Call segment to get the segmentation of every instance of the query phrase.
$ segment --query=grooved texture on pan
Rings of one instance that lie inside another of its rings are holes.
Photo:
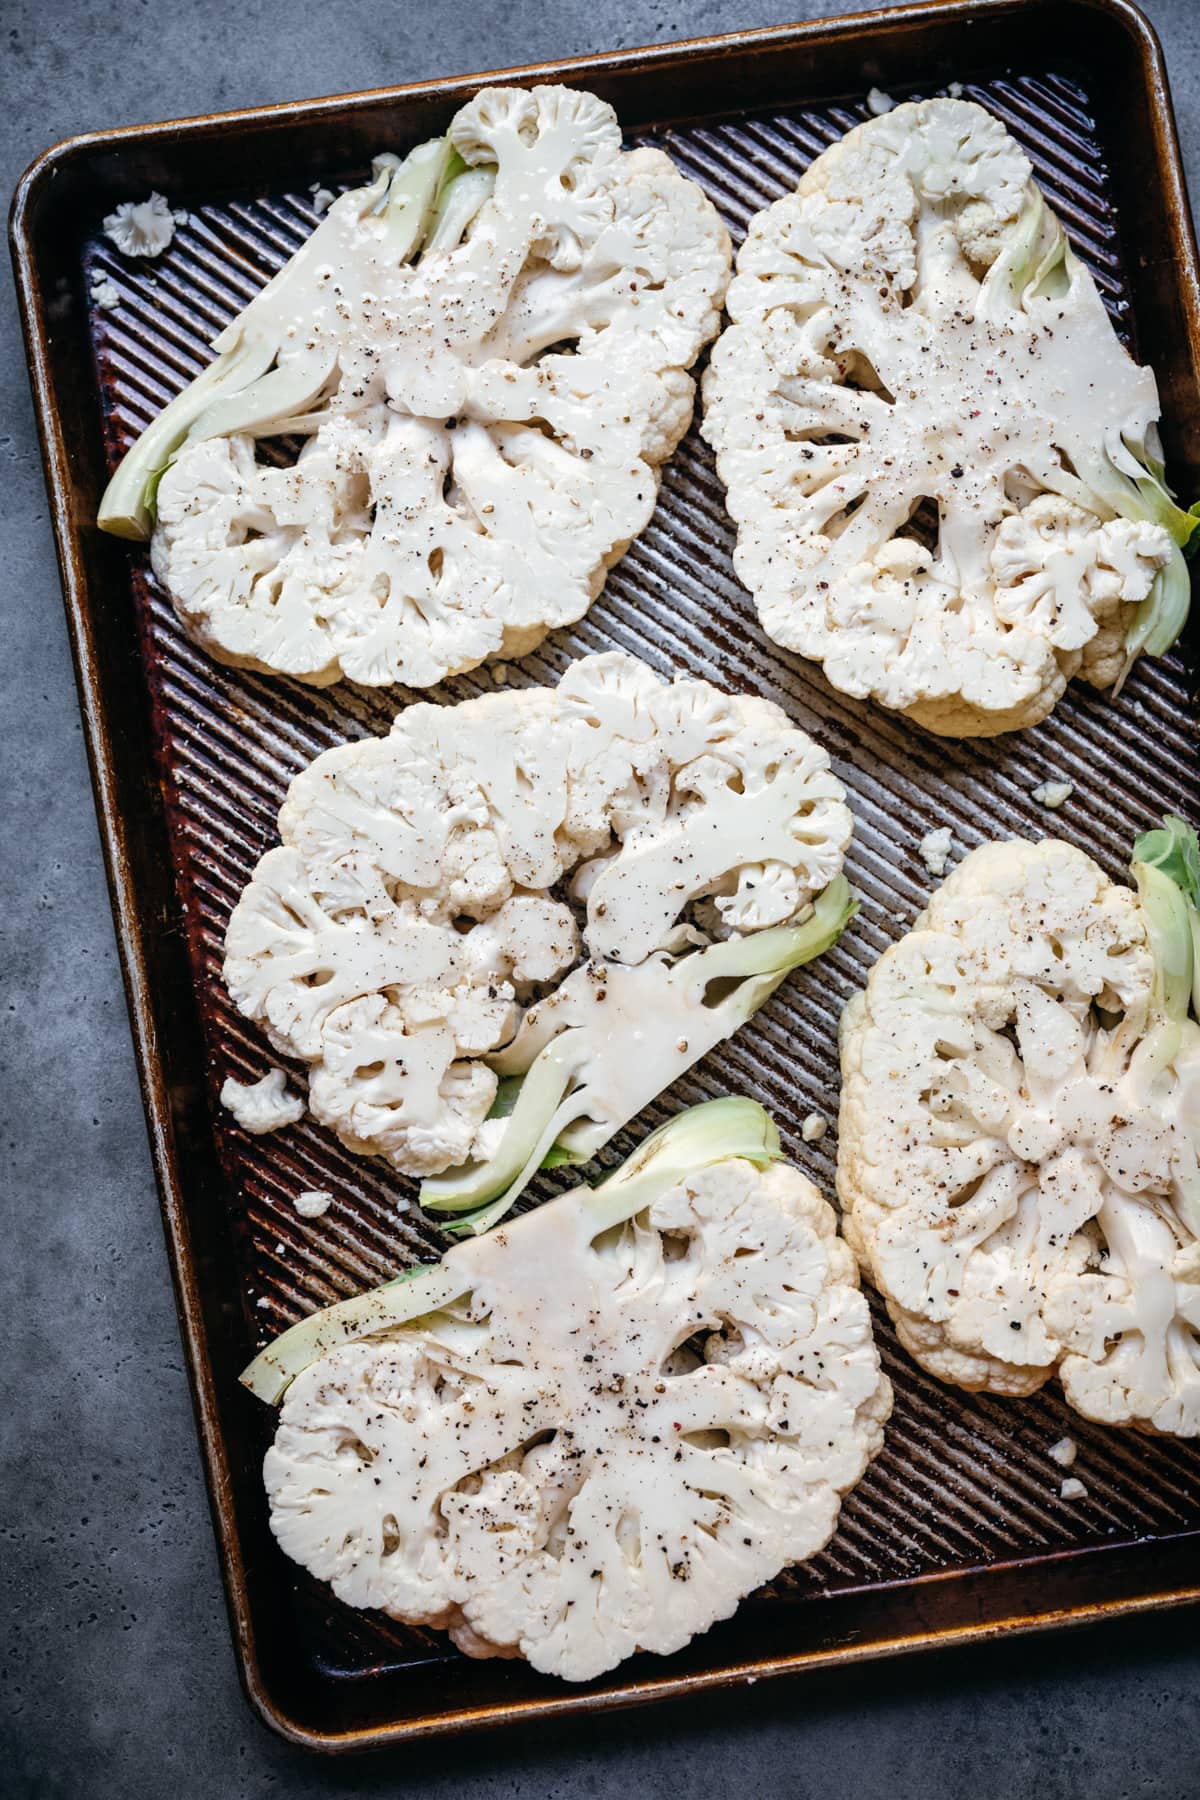
[[[1073,688],[1045,727],[1000,743],[947,743],[828,690],[818,672],[766,641],[731,568],[732,535],[710,456],[694,428],[665,474],[658,512],[583,623],[510,669],[480,670],[433,692],[447,702],[511,683],[554,682],[574,655],[614,647],[775,700],[830,749],[857,816],[849,871],[863,898],[863,912],[839,947],[786,986],[743,1033],[670,1093],[669,1109],[732,1089],[760,1097],[780,1122],[788,1154],[832,1194],[835,1133],[813,1146],[800,1141],[799,1122],[813,1108],[837,1117],[837,1016],[880,952],[920,912],[931,884],[916,847],[930,827],[953,826],[957,856],[993,835],[1058,833],[1119,872],[1132,836],[1167,808],[1186,810],[1196,739],[1179,664],[1140,665],[1117,703]],[[411,1209],[412,1186],[351,1156],[309,1121],[265,1140],[240,1135],[215,1104],[223,1077],[256,1078],[276,1060],[256,1031],[229,1009],[219,977],[223,932],[232,906],[256,859],[275,839],[275,815],[289,778],[319,751],[348,737],[384,731],[404,695],[311,689],[219,667],[186,641],[138,556],[133,577],[177,873],[209,1058],[211,1094],[240,1258],[249,1337],[262,1341],[306,1311],[382,1279],[436,1246],[439,1235]],[[941,1387],[912,1368],[877,1307],[882,1349],[898,1395],[885,1451],[846,1505],[838,1533],[822,1557],[783,1579],[763,1605],[822,1588],[850,1588],[1200,1526],[1200,1447],[1090,1428],[1049,1392],[1022,1403],[973,1398]],[[152,265],[129,265],[99,239],[89,253],[88,278],[110,277],[122,297],[118,309],[92,311],[112,457],[204,361],[207,341],[316,222],[306,196],[205,205],[199,198],[167,255]],[[966,92],[997,112],[1031,154],[1037,174],[1097,278],[1124,337],[1133,331],[1101,148],[1085,95],[1065,79],[1006,78]],[[788,189],[816,154],[866,113],[852,105],[658,134],[656,139],[713,197],[739,240],[752,213]],[[303,1630],[321,1667],[350,1672],[445,1655],[441,1640],[353,1615],[289,1568]],[[1065,1504],[1047,1447],[1064,1434],[1076,1438],[1087,1500]],[[1073,780],[1076,792],[1061,813],[1042,812],[1031,793],[1047,777]],[[291,1201],[304,1188],[330,1189],[335,1204],[317,1221],[298,1218]],[[660,1103],[638,1133],[667,1113]]]

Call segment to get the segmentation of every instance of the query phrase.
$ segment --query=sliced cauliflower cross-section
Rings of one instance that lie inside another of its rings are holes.
[[[1194,835],[1177,819],[1138,841],[1133,869],[1139,891],[1114,883],[1084,853],[1061,841],[994,843],[973,852],[936,893],[912,932],[885,953],[844,1015],[838,1181],[847,1237],[884,1296],[903,1344],[932,1373],[968,1388],[1026,1395],[1058,1372],[1068,1401],[1089,1418],[1200,1435],[1200,1028],[1191,987],[1200,943],[1200,864]]]
[[[657,149],[623,150],[613,109],[588,93],[547,87],[484,90],[453,118],[446,137],[375,163],[375,181],[335,200],[311,238],[214,343],[219,359],[148,429],[105,495],[99,523],[128,537],[152,536],[153,565],[188,630],[218,659],[312,681],[428,686],[493,656],[525,654],[551,628],[579,619],[653,512],[661,466],[690,423],[695,385],[687,371],[716,330],[729,269],[729,239],[710,201]],[[302,442],[292,467],[262,459],[257,442],[285,436]]]
[[[1097,289],[1034,185],[1028,160],[997,119],[973,103],[941,99],[903,105],[853,130],[815,161],[796,190],[754,218],[728,296],[729,326],[714,349],[705,385],[705,425],[739,530],[734,562],[774,640],[822,663],[834,687],[903,712],[932,730],[952,736],[984,735],[1038,723],[1077,673],[1101,689],[1117,685],[1138,653],[1163,654],[1182,630],[1191,592],[1181,552],[1197,521],[1174,505],[1162,483],[1155,376],[1133,362],[1116,338]]]
[[[426,1189],[427,1202],[466,1213],[529,1177],[549,1151],[585,1158],[750,1014],[794,966],[827,948],[850,915],[851,899],[840,869],[852,822],[826,755],[771,702],[726,695],[701,680],[663,681],[636,659],[613,652],[576,662],[556,689],[506,690],[449,708],[419,703],[400,713],[390,736],[329,750],[294,780],[280,815],[281,845],[265,854],[233,913],[226,941],[225,979],[234,1000],[282,1052],[310,1063],[309,1109],[354,1151],[382,1156],[408,1175],[434,1175],[482,1154],[479,1167]],[[504,1076],[500,1113],[481,1133]]]
[[[680,1115],[595,1192],[582,1188],[449,1252],[439,1265],[304,1322],[262,1355],[242,1379],[264,1399],[285,1399],[265,1471],[273,1531],[283,1548],[352,1606],[380,1608],[398,1619],[445,1629],[470,1656],[522,1655],[543,1672],[588,1681],[639,1650],[668,1655],[733,1611],[746,1594],[829,1541],[842,1501],[879,1448],[891,1403],[851,1255],[836,1235],[834,1212],[797,1170],[779,1162],[775,1131],[754,1103],[728,1099]]]

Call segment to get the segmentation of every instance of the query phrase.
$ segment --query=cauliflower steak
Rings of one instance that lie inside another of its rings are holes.
[[[450,708],[418,703],[399,714],[389,737],[328,750],[294,780],[280,815],[281,845],[264,855],[233,913],[226,940],[225,981],[238,1008],[262,1025],[277,1050],[310,1064],[309,1109],[354,1151],[381,1156],[406,1174],[430,1176],[481,1157],[473,1174],[427,1184],[425,1202],[465,1213],[532,1173],[548,1152],[583,1160],[752,1012],[793,966],[828,948],[852,910],[841,866],[852,822],[827,756],[770,701],[726,695],[699,679],[665,682],[633,657],[611,652],[574,663],[556,689],[504,690]]]
[[[940,99],[901,105],[852,131],[813,162],[796,190],[753,219],[728,296],[729,320],[706,375],[704,433],[713,447],[738,533],[735,564],[774,640],[821,663],[835,688],[898,710],[937,733],[972,737],[1031,725],[1046,717],[1073,675],[1111,689],[1139,653],[1163,654],[1182,630],[1191,592],[1181,552],[1197,521],[1174,505],[1162,483],[1156,379],[1122,349],[1095,286],[1033,182],[1027,157],[995,118],[974,103]]]
[[[595,1678],[638,1650],[669,1654],[733,1611],[747,1593],[823,1547],[834,1531],[842,1499],[879,1449],[891,1402],[851,1254],[836,1235],[834,1211],[796,1169],[778,1162],[775,1132],[754,1104],[734,1099],[680,1115],[601,1188],[568,1193],[487,1236],[454,1247],[432,1271],[350,1303],[372,1336],[320,1354],[291,1380],[264,1470],[273,1530],[283,1549],[352,1605],[443,1630],[470,1656],[524,1655],[535,1668],[576,1682]],[[279,1371],[264,1353],[243,1379],[265,1398],[277,1398]],[[761,1117],[744,1148],[729,1127],[730,1110]],[[320,1316],[294,1329],[311,1351],[319,1344]]]
[[[623,152],[614,111],[590,94],[552,87],[484,90],[452,119],[447,135],[399,159],[377,158],[375,182],[336,200],[314,234],[214,344],[219,359],[150,427],[114,480],[99,513],[102,527],[130,537],[152,536],[153,565],[188,631],[219,660],[315,682],[430,685],[493,656],[525,654],[550,629],[579,619],[653,512],[660,468],[690,423],[695,386],[687,371],[716,330],[729,268],[729,239],[710,201],[656,149]],[[301,440],[291,467],[259,456],[259,439]]]
[[[1193,833],[1172,819],[1138,843],[1133,868],[1139,892],[1113,882],[1084,853],[1060,840],[995,842],[973,852],[935,894],[915,929],[885,953],[844,1015],[838,1183],[848,1241],[883,1294],[903,1345],[933,1374],[968,1388],[1023,1396],[1058,1374],[1068,1401],[1090,1419],[1200,1435],[1200,1028],[1188,1011],[1200,924],[1195,908],[1200,872]]]

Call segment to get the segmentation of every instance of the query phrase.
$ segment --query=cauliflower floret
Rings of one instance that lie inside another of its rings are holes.
[[[264,1135],[297,1122],[305,1114],[305,1102],[301,1097],[287,1092],[285,1071],[276,1068],[254,1083],[243,1083],[231,1076],[223,1084],[220,1095],[221,1104],[231,1113],[241,1129],[253,1135]]]
[[[1032,181],[1029,162],[998,121],[974,103],[940,99],[899,106],[857,128],[814,161],[795,192],[753,219],[728,296],[729,325],[714,349],[705,383],[705,435],[713,446],[739,536],[734,561],[775,641],[821,662],[836,688],[880,702],[945,735],[985,735],[1032,724],[1047,716],[1072,675],[1111,688],[1141,649],[1160,654],[1179,634],[1189,592],[1180,550],[1196,523],[1172,504],[1159,479],[1156,381],[1120,347],[1090,274],[1076,261]]]
[[[842,1500],[879,1448],[891,1401],[851,1256],[836,1235],[833,1211],[795,1169],[728,1158],[674,1180],[631,1219],[602,1210],[609,1185],[564,1196],[448,1253],[436,1270],[438,1310],[324,1354],[291,1383],[264,1470],[273,1530],[283,1549],[349,1603],[448,1631],[467,1655],[523,1655],[536,1668],[576,1682],[592,1679],[638,1650],[668,1655],[733,1611],[743,1596],[829,1541]]]
[[[661,466],[692,419],[694,384],[687,371],[716,331],[731,260],[727,233],[710,201],[658,150],[623,151],[613,109],[590,94],[543,87],[484,90],[452,120],[447,138],[422,146],[407,159],[377,158],[373,184],[335,199],[311,238],[215,344],[221,358],[156,421],[105,499],[99,522],[127,536],[147,536],[154,504],[153,566],[188,631],[217,659],[322,684],[338,680],[426,687],[489,658],[527,654],[549,630],[580,618],[654,510]],[[256,440],[284,435],[305,440],[291,468],[258,458]],[[474,166],[439,187],[454,149]],[[172,450],[177,451],[154,493],[153,480]]]
[[[665,682],[633,657],[610,653],[574,663],[556,689],[503,690],[451,708],[417,704],[400,713],[388,738],[348,744],[323,754],[294,780],[280,814],[281,844],[263,856],[229,923],[224,974],[233,1001],[283,1052],[310,1063],[310,1111],[356,1152],[382,1156],[408,1175],[432,1176],[478,1155],[500,1076],[525,1076],[544,1048],[559,1071],[557,1090],[543,1083],[545,1120],[574,1091],[578,1111],[555,1116],[561,1129],[587,1114],[601,1142],[754,1009],[823,929],[817,903],[835,892],[852,821],[826,755],[769,702],[725,696],[700,680]],[[709,940],[682,915],[717,894],[723,911],[715,964],[681,951]],[[764,954],[727,967],[732,993],[708,995],[742,939],[761,932]],[[561,884],[582,863],[569,905]]]
[[[1200,1027],[1183,1017],[1163,1018],[1162,975],[1139,894],[1112,882],[1084,853],[1063,842],[1013,840],[973,851],[937,891],[913,930],[884,954],[843,1016],[838,1182],[848,1240],[883,1294],[903,1345],[929,1371],[968,1388],[1025,1395],[1057,1373],[1069,1402],[1089,1418],[1200,1435],[1200,1105]]]
[[[186,218],[185,214],[174,214],[166,198],[154,191],[144,202],[123,202],[103,220],[104,232],[122,253],[132,257],[151,258],[162,254],[174,236],[177,222]]]

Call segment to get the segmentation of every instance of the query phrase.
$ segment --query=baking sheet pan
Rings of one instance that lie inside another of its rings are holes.
[[[314,690],[214,665],[181,634],[142,554],[101,536],[91,524],[107,473],[144,422],[204,363],[207,341],[314,225],[310,186],[351,184],[378,149],[401,149],[440,128],[481,77],[75,138],[38,160],[17,190],[12,238],[96,793],[176,1289],[239,1659],[250,1700],[278,1730],[319,1748],[359,1748],[401,1737],[653,1698],[750,1678],[1170,1604],[1200,1594],[1200,1446],[1089,1427],[1051,1391],[1020,1403],[947,1391],[914,1369],[875,1310],[898,1401],[884,1452],[845,1506],[837,1535],[821,1557],[784,1577],[676,1658],[640,1658],[578,1691],[512,1663],[470,1663],[431,1635],[351,1612],[281,1556],[269,1535],[258,1467],[272,1421],[235,1381],[252,1350],[304,1312],[382,1279],[440,1247],[439,1233],[412,1208],[413,1185],[351,1157],[311,1121],[266,1139],[244,1137],[215,1103],[224,1076],[257,1077],[277,1059],[227,1004],[218,976],[224,922],[254,862],[275,837],[275,814],[290,776],[328,744],[386,729],[404,691]],[[710,456],[694,427],[665,473],[659,510],[584,621],[520,662],[448,681],[433,696],[450,701],[494,687],[554,681],[573,656],[610,646],[776,700],[830,749],[857,816],[849,872],[865,903],[848,936],[638,1123],[638,1134],[676,1107],[727,1090],[759,1097],[779,1121],[788,1153],[831,1195],[835,1134],[805,1145],[798,1124],[814,1108],[837,1119],[836,1018],[880,951],[915,918],[931,885],[915,846],[929,827],[952,825],[958,854],[995,834],[1063,834],[1118,873],[1134,832],[1193,799],[1197,717],[1181,657],[1138,667],[1117,703],[1075,688],[1039,730],[988,743],[947,743],[828,689],[818,671],[767,642],[731,569],[732,534]],[[1161,57],[1142,16],[1119,0],[951,2],[514,71],[505,81],[567,80],[615,103],[630,141],[657,143],[710,192],[739,241],[751,214],[793,185],[810,159],[865,114],[872,85],[901,98],[940,92],[952,81],[998,114],[1023,145],[1125,337],[1159,374],[1171,475],[1190,498],[1200,482],[1200,340],[1195,251]],[[98,233],[104,212],[153,186],[189,215],[162,259],[132,267]],[[1069,1432],[1089,1497],[1063,1503],[1048,1446]],[[298,1219],[291,1201],[302,1188],[329,1188],[338,1199],[321,1220]],[[1031,797],[1046,777],[1076,783],[1064,811],[1048,815]],[[115,282],[121,305],[105,311],[89,297],[97,276]]]

